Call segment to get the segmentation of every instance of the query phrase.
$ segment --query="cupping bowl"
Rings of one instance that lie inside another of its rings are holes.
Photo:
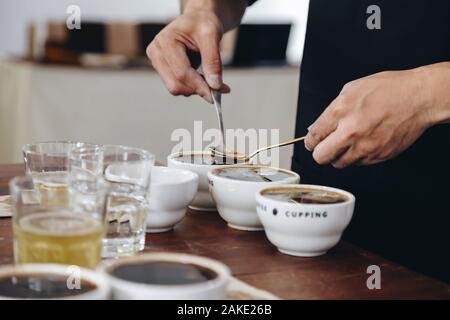
[[[210,191],[216,203],[219,214],[228,224],[230,228],[249,231],[256,231],[263,230],[263,226],[260,221],[257,215],[256,208],[255,194],[263,188],[275,185],[298,183],[300,179],[299,175],[292,171],[264,166],[250,165],[236,165],[226,167],[213,169],[209,171],[208,176],[210,183]],[[249,171],[251,172],[258,171],[264,176],[263,181],[247,181],[238,179],[239,175]]]
[[[188,206],[197,192],[199,178],[197,174],[190,171],[173,168],[161,167],[156,166],[152,168],[149,207],[149,211],[146,220],[146,231],[152,233],[163,232],[171,230],[176,224],[180,222],[185,215]]]
[[[350,193],[339,189],[328,187],[312,185],[287,185],[267,188],[259,191],[256,195],[258,217],[263,224],[266,235],[270,242],[276,246],[280,252],[290,255],[307,257],[316,256],[324,254],[339,242],[343,232],[350,222],[352,217],[355,204],[355,197]],[[304,190],[306,189],[333,192],[345,197],[344,202],[326,204],[302,203],[280,200],[268,197],[266,193],[284,191],[288,192]]]
[[[167,162],[169,167],[187,170],[191,171],[195,173],[199,176],[199,182],[198,189],[197,193],[189,207],[194,210],[203,211],[216,211],[216,205],[209,191],[207,174],[209,170],[220,167],[229,165],[225,164],[203,164],[184,162],[179,159],[185,156],[202,156],[209,159],[212,157],[211,152],[206,152],[186,151],[181,153],[175,153],[168,156]]]

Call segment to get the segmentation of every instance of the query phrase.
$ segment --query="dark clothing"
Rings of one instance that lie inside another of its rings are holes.
[[[369,166],[354,166],[344,169],[335,169],[331,166],[320,166],[315,163],[310,152],[298,143],[295,148],[292,167],[301,175],[301,182],[332,186],[345,189],[355,194],[357,200],[354,217],[344,236],[348,240],[390,259],[450,283],[450,125],[440,125],[429,129],[408,149],[396,158],[383,163]],[[304,53],[301,68],[296,136],[305,136],[308,128],[339,93],[344,85],[349,81],[382,71],[411,69],[416,67],[450,60],[450,0],[341,0],[337,1],[321,0],[311,0],[310,4]],[[378,5],[381,10],[381,29],[370,30],[365,24],[371,13],[365,13],[369,5]]]

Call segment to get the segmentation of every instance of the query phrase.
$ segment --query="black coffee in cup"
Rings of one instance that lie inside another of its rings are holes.
[[[276,200],[288,202],[292,203],[313,204],[331,204],[340,203],[348,201],[348,197],[340,193],[327,190],[314,189],[310,188],[273,188],[262,192],[263,196]]]
[[[199,283],[208,281],[217,278],[218,275],[215,271],[205,267],[194,264],[165,261],[146,261],[120,265],[114,268],[110,273],[117,278],[127,281],[152,285],[182,285]]]
[[[26,273],[24,274],[13,274],[0,276],[0,296],[23,299],[50,299],[68,297],[82,294],[96,289],[97,285],[83,279],[80,282],[79,288],[70,289],[67,282],[68,276],[50,273]]]

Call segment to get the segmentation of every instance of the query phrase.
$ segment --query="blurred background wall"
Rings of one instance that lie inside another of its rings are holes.
[[[65,10],[71,4],[79,5],[82,11],[83,18],[101,20],[150,20],[164,22],[176,16],[179,12],[179,0],[174,0],[0,0],[0,55],[6,55],[10,54],[19,55],[24,53],[26,46],[26,29],[29,22],[41,23],[51,19],[56,20],[66,19]],[[308,0],[260,0],[248,9],[243,22],[270,22],[289,21],[294,23],[287,54],[290,63],[299,63],[303,47],[303,34]]]
[[[56,140],[79,140],[100,143],[131,145],[148,149],[155,153],[158,161],[164,163],[167,156],[178,143],[172,134],[178,129],[185,129],[193,134],[195,121],[202,121],[203,134],[206,129],[217,127],[216,115],[213,108],[197,97],[174,97],[169,94],[156,73],[149,67],[147,58],[141,57],[139,66],[89,66],[73,62],[70,51],[60,51],[58,46],[53,48],[58,61],[30,60],[23,59],[29,49],[30,38],[27,34],[29,23],[46,28],[49,21],[65,22],[67,15],[66,10],[69,5],[76,4],[81,8],[82,30],[84,21],[93,21],[97,23],[167,23],[179,13],[179,0],[0,0],[0,163],[21,162],[21,145],[30,142]],[[252,63],[248,65],[227,65],[224,70],[224,80],[232,87],[232,93],[223,97],[224,119],[226,128],[257,129],[277,130],[279,140],[292,138],[294,134],[299,71],[303,48],[308,0],[260,0],[247,10],[243,23],[262,24],[258,37],[260,47],[252,47],[252,29],[242,41],[242,50],[262,51],[276,49],[282,49],[282,63]],[[286,48],[279,40],[281,34],[274,28],[270,36],[265,32],[264,25],[279,25],[292,23]],[[286,168],[290,167],[292,147],[281,148],[277,165]],[[107,56],[101,51],[93,60]],[[63,60],[68,57],[72,60],[68,64]],[[79,32],[74,30],[72,35],[79,36]],[[279,141],[265,141],[271,143]]]

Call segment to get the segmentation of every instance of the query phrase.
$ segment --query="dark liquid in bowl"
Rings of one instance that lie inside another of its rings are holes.
[[[178,157],[174,158],[176,160],[180,162],[201,165],[219,165],[234,164],[245,163],[241,160],[236,159],[224,158],[214,157],[210,155],[203,155],[200,154],[196,155],[182,155]]]
[[[174,262],[156,261],[150,261],[152,262],[147,262],[123,265],[115,268],[111,273],[115,277],[128,281],[153,285],[182,285],[199,283],[214,279],[218,276],[216,272],[208,268],[192,264]]]
[[[339,193],[325,190],[309,189],[296,189],[292,190],[284,189],[276,189],[264,192],[263,195],[266,197],[276,200],[289,202],[293,203],[314,204],[329,204],[340,203],[344,202],[348,200],[347,196]]]
[[[269,182],[280,181],[288,179],[293,177],[293,175],[288,173],[281,170],[262,168],[257,167],[253,168],[249,167],[238,167],[234,168],[224,168],[217,171],[217,176],[223,177],[234,180],[256,182]]]
[[[2,276],[0,278],[0,296],[26,299],[24,298],[34,299],[55,298],[68,297],[77,295],[91,291],[97,288],[95,284],[81,279],[80,289],[69,289],[67,284],[68,276],[62,275],[41,273],[31,274],[25,274]]]

